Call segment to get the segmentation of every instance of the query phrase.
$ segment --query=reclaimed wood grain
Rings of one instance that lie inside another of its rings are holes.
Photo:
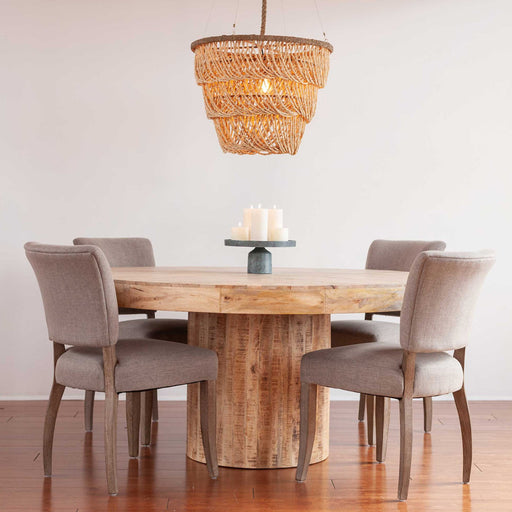
[[[133,268],[113,268],[113,273],[119,305],[124,307],[193,312],[254,314],[329,314],[400,310],[408,273],[403,272],[376,270],[328,269],[274,269],[274,273],[269,275],[247,274],[244,269],[230,268],[144,267]]]
[[[183,311],[205,311],[212,310],[217,311],[219,307],[219,290],[212,288],[195,287],[167,286],[159,285],[152,283],[129,283],[116,281],[115,284],[119,307],[142,307],[147,308],[152,307],[160,310]]]
[[[217,381],[217,440],[219,465],[242,468],[279,468],[296,466],[298,457],[300,410],[300,359],[305,352],[330,347],[330,315],[244,315],[191,313],[189,317],[189,344],[212,349],[219,354],[219,373]],[[198,384],[188,386],[188,421],[187,454],[190,458],[205,462],[199,427]],[[313,449],[312,462],[319,462],[328,456],[328,430],[329,398],[328,389],[322,388],[318,395],[317,434]]]

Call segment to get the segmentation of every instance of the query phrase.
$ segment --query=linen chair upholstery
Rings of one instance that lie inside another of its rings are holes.
[[[443,251],[446,247],[446,243],[442,241],[395,240],[379,240],[372,241],[367,254],[366,268],[370,269],[400,271],[409,271],[417,256],[422,252],[430,250],[439,250]]]
[[[78,237],[73,240],[73,244],[77,246],[84,245],[92,245],[100,248],[105,255],[111,267],[155,267],[154,251],[150,240],[146,238],[129,237],[125,238]],[[187,320],[181,319],[161,319],[154,325],[155,311],[150,310],[120,307],[119,315],[140,314],[146,314],[147,318],[121,322],[120,327],[120,337],[127,338],[152,338],[183,343],[187,343]],[[93,418],[94,396],[93,391],[88,391],[85,398],[84,411],[85,427],[87,431],[92,430]],[[158,404],[157,393],[156,390],[153,394],[152,417],[153,421],[158,421]],[[143,428],[143,443],[146,445],[150,444],[150,428],[146,421]]]
[[[130,237],[122,238],[78,237],[73,240],[73,245],[93,245],[99,247],[105,255],[111,267],[155,267],[154,251],[150,240],[145,238]],[[133,308],[128,308],[121,307],[118,312],[123,315],[130,314],[147,314],[148,318],[154,316],[154,310],[144,310]]]
[[[403,350],[398,343],[381,342],[377,344],[362,344],[315,351],[302,361],[301,372],[301,381],[353,392],[397,398],[403,397],[404,377],[402,369]],[[415,378],[413,396],[419,398],[437,396],[454,392],[461,388],[463,380],[463,371],[459,362],[446,352],[420,354],[416,357]]]
[[[365,268],[377,270],[409,271],[412,264],[417,255],[423,251],[434,250],[445,250],[446,244],[442,241],[388,240],[374,240],[368,250]],[[398,338],[399,326],[393,322],[383,323],[370,322],[374,315],[380,315],[396,317],[400,317],[400,311],[367,313],[364,320],[342,321],[335,321],[331,323],[331,347],[346,346],[354,343],[373,342],[377,341],[384,342],[392,342]],[[374,399],[361,394],[360,399],[358,419],[364,421],[364,410],[366,405],[368,412],[367,436],[369,445],[374,444],[373,418]],[[424,432],[430,432],[432,424],[432,403],[430,398],[425,398],[424,403]]]
[[[82,237],[78,237],[73,240],[73,245],[93,245],[100,248],[107,259],[111,267],[150,267],[155,266],[155,259],[152,245],[150,239],[133,237],[119,238]]]
[[[118,339],[117,302],[110,267],[101,250],[95,246],[75,246],[67,247],[29,243],[25,245],[26,255],[34,270],[39,284],[47,321],[49,336],[54,343],[54,379],[45,421],[43,452],[45,475],[50,477],[52,470],[52,449],[56,417],[65,386],[105,392],[105,444],[107,483],[109,494],[117,494],[116,443],[117,394],[127,392],[127,418],[130,455],[137,456],[140,415],[140,391],[191,383],[200,382],[201,427],[208,469],[212,478],[218,475],[215,442],[215,382],[218,366],[216,353],[208,349],[160,340],[138,339]],[[64,344],[72,346],[66,350]]]
[[[483,282],[495,260],[492,252],[468,253],[426,251],[417,256],[410,270],[403,302],[399,344],[372,343],[327,349],[308,353],[303,356],[301,364],[301,435],[297,481],[305,481],[314,435],[309,416],[315,409],[316,386],[320,385],[376,395],[378,400],[377,435],[383,441],[376,457],[380,461],[384,461],[389,420],[389,398],[398,398],[400,405],[401,449],[398,496],[401,501],[407,498],[410,475],[412,443],[412,398],[453,393],[459,416],[463,441],[463,482],[469,482],[471,467],[471,428],[464,388],[464,358],[472,315]],[[454,350],[453,356],[445,352]]]
[[[205,380],[217,380],[217,357],[215,352],[184,344],[158,340],[138,339],[120,339],[116,346],[117,363],[115,367],[116,392],[139,391],[169,387]],[[56,381],[64,386],[101,392],[105,391],[105,384],[102,352],[95,348],[87,347],[71,347],[58,359],[55,370]]]
[[[109,238],[87,237],[78,237],[73,240],[73,244],[77,246],[84,245],[92,245],[100,248],[105,255],[111,267],[155,267],[155,261],[153,248],[150,240],[145,238]],[[186,342],[187,334],[187,320],[178,319],[166,320],[160,320],[158,332],[155,325],[144,320],[128,321],[122,328],[124,336],[132,334],[145,337],[154,337],[147,334],[160,334],[157,339],[169,339]],[[123,307],[118,309],[120,315],[135,314],[146,314],[149,318],[154,319],[155,310],[149,310]],[[164,328],[167,321],[168,330]],[[171,337],[176,334],[177,340]]]
[[[494,263],[493,253],[483,251],[479,254],[469,253],[439,253],[432,250],[419,255],[411,269],[404,297],[400,330],[400,342],[403,349],[412,352],[437,352],[455,350],[466,346],[473,313],[480,289],[487,273]]]
[[[41,291],[50,340],[57,343],[79,346],[105,347],[116,343],[119,333],[116,295],[109,264],[99,249],[91,246],[76,247],[60,246],[49,246],[30,242],[25,245],[26,255],[35,272]]]
[[[384,240],[374,240],[369,246],[365,268],[375,270],[387,270],[409,272],[412,264],[417,256],[423,251],[436,250],[443,251],[446,247],[446,243],[442,241],[385,240]],[[356,328],[363,329],[368,336],[374,328],[377,340],[384,341],[389,338],[388,334],[395,335],[389,331],[382,333],[379,326],[374,326],[371,324],[364,324],[363,321],[341,321],[332,322],[331,327],[332,338],[336,345],[331,341],[331,346],[344,346],[351,343],[345,342],[345,335],[349,336]],[[374,315],[400,316],[400,311],[394,312],[379,312],[371,313],[366,315],[366,322]]]

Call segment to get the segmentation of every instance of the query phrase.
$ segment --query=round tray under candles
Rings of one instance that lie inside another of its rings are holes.
[[[272,274],[272,253],[265,248],[268,247],[296,247],[296,240],[280,241],[257,241],[241,240],[225,239],[224,243],[226,246],[243,247],[253,247],[254,249],[248,253],[248,259],[247,272],[255,274]]]

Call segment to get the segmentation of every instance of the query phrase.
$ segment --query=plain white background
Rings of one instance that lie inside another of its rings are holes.
[[[246,250],[223,247],[223,239],[241,217],[241,209],[251,203],[277,204],[285,209],[285,222],[298,248],[274,251],[275,266],[363,268],[368,244],[375,238],[408,239],[443,239],[451,250],[496,249],[498,261],[486,283],[476,312],[467,361],[467,388],[470,399],[512,399],[512,284],[511,233],[512,3],[508,0],[318,0],[327,36],[335,47],[327,87],[319,93],[317,115],[308,127],[297,156],[234,156],[221,153],[212,124],[206,119],[200,88],[194,83],[191,41],[200,37],[230,32],[238,0],[217,0],[211,12],[211,1],[133,0],[0,0],[0,259],[0,398],[45,398],[51,384],[52,360],[37,283],[22,250],[27,240],[67,244],[76,236],[146,236],[152,239],[159,265],[245,265]],[[269,1],[268,33],[322,37],[313,0]],[[259,1],[239,0],[238,33],[259,31]],[[184,389],[161,391],[161,397],[184,398]],[[332,392],[333,398],[353,398],[351,394]]]

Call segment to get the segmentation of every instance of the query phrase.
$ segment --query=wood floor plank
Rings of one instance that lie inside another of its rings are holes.
[[[306,484],[295,483],[295,469],[265,470],[240,470],[222,467],[217,481],[210,480],[205,466],[185,457],[186,425],[186,402],[160,402],[160,422],[151,424],[154,444],[141,450],[139,459],[129,459],[124,414],[124,402],[120,402],[118,429],[118,463],[119,497],[107,496],[103,452],[103,402],[97,399],[94,432],[84,433],[81,401],[63,401],[56,426],[54,453],[54,477],[43,479],[41,452],[42,428],[46,405],[42,402],[0,402],[0,510],[4,512],[31,511],[55,512],[114,511],[160,512],[168,510],[193,512],[264,511],[414,511],[510,512],[512,508],[512,402],[471,402],[474,444],[474,461],[471,485],[461,485],[462,452],[457,415],[453,402],[434,401],[434,426],[431,434],[423,434],[421,401],[414,402],[413,454],[410,491],[407,503],[395,502],[399,453],[399,427],[397,403],[392,401],[387,460],[384,464],[375,463],[375,448],[366,445],[364,424],[357,421],[358,402],[332,402],[330,423],[331,435],[329,459],[311,466]]]

